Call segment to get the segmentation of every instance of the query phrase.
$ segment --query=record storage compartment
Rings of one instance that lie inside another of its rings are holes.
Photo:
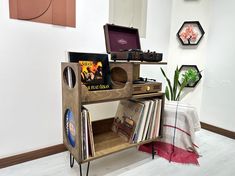
[[[95,156],[90,157],[86,160],[82,159],[82,153],[81,114],[81,109],[82,105],[96,103],[120,100],[123,99],[132,99],[153,98],[157,98],[162,99],[162,107],[161,112],[163,112],[164,106],[164,93],[160,92],[151,93],[145,94],[133,95],[133,85],[132,83],[133,79],[139,75],[139,64],[135,65],[134,63],[130,62],[110,62],[111,77],[111,81],[113,89],[89,91],[86,86],[82,84],[81,79],[81,69],[79,63],[66,62],[61,64],[62,88],[62,103],[63,125],[63,142],[73,158],[75,158],[81,169],[81,164],[86,162],[90,163],[90,161],[128,148],[136,146],[142,144],[153,142],[157,140],[158,138],[142,141],[138,143],[130,143],[125,141],[119,136],[111,130],[111,127],[113,122],[113,118],[105,119],[97,121],[92,122],[92,126],[94,139],[95,152]],[[68,130],[70,123],[67,115],[69,111],[73,118],[69,118],[74,125],[74,132],[73,141],[71,144],[71,140],[68,136]],[[72,83],[69,84],[69,80],[67,73],[69,68],[72,74]],[[73,164],[70,156],[70,165],[72,168]]]

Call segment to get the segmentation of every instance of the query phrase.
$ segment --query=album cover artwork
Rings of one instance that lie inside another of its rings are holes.
[[[83,84],[87,86],[88,90],[94,90],[111,89],[111,81],[109,65],[108,59],[108,55],[106,54],[85,53],[70,52],[69,53],[69,61],[72,62],[77,62],[80,64],[81,68],[81,80]]]

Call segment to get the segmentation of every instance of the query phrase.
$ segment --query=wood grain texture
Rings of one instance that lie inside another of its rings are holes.
[[[127,63],[132,63],[138,65],[145,64],[149,65],[147,64],[152,65],[154,64],[155,65],[167,65],[167,62],[162,62],[164,61],[158,62],[148,62],[142,61],[144,62],[136,61],[127,61],[129,62]],[[123,63],[128,62],[126,61],[112,61],[109,63]]]
[[[162,91],[162,83],[160,82],[148,82],[150,83],[138,84],[133,84],[133,94],[137,94],[150,93],[158,92]]]
[[[126,98],[130,98],[132,93],[131,94],[132,88],[132,83],[128,82],[127,82],[124,88],[118,89],[101,90],[93,91],[88,91],[87,87],[84,85],[82,85],[82,103],[85,104],[97,103],[109,101],[113,101],[122,99]]]
[[[121,72],[123,77],[118,81],[125,81],[125,86],[122,88],[117,88],[106,90],[88,91],[87,87],[81,82],[81,68],[79,63],[62,63],[61,66],[62,88],[63,126],[63,135],[64,143],[66,147],[74,157],[78,163],[82,163],[102,157],[123,150],[145,143],[148,143],[156,140],[157,139],[148,140],[135,144],[131,144],[125,141],[120,137],[116,134],[111,131],[113,119],[108,119],[92,122],[94,138],[95,156],[90,158],[86,160],[82,160],[82,150],[81,141],[82,137],[81,132],[81,106],[85,104],[97,103],[118,100],[125,99],[154,98],[160,98],[164,100],[164,93],[161,92],[135,95],[132,95],[133,85],[132,83],[133,79],[133,63],[127,62],[123,63],[110,63],[110,69],[116,69],[117,71],[110,72],[113,74],[117,74],[117,77]],[[74,117],[76,129],[76,146],[74,147],[71,146],[67,138],[65,130],[64,114],[69,107],[72,110]],[[76,84],[73,88],[70,88],[65,78],[66,68],[70,67],[74,72]]]
[[[62,152],[66,151],[66,149],[64,145],[62,144],[58,144],[60,145],[57,145],[41,149],[25,153],[0,159],[0,169],[6,167],[7,167],[18,164],[28,161],[29,161],[40,158],[51,155]]]
[[[137,99],[148,98],[152,98],[161,97],[165,94],[162,92],[156,92],[158,93],[154,93],[142,94],[134,95],[133,94],[132,99]]]
[[[96,135],[108,132],[110,131],[114,120],[114,118],[107,118],[109,119],[104,119],[96,121],[94,121],[92,122],[93,134]]]
[[[235,139],[235,132],[231,131],[218,127],[202,122],[201,121],[201,126],[202,128],[207,130],[210,131],[211,131],[218,134],[234,139]]]
[[[132,95],[132,84],[133,78],[132,74],[133,68],[133,64],[129,63],[112,63],[111,62],[110,67],[111,70],[118,67],[121,68],[126,71],[127,77],[127,81],[124,86],[123,88],[115,88],[114,86],[114,89],[105,90],[89,91],[86,86],[81,84],[82,94],[81,92],[82,97],[81,95],[82,100],[81,100],[83,104],[96,103],[101,102],[118,100],[126,98],[130,98]]]
[[[96,151],[95,156],[82,161],[82,163],[83,163],[97,159],[105,156],[119,152],[126,149],[138,146],[144,144],[149,143],[155,141],[157,141],[158,138],[154,138],[149,140],[142,141],[138,143],[131,143],[127,142],[117,134],[111,131],[105,133],[97,135],[94,136],[95,145],[95,149]]]
[[[63,134],[63,141],[66,147],[71,153],[73,155],[77,162],[81,162],[81,90],[80,86],[81,81],[81,77],[80,75],[81,71],[80,67],[78,63],[62,63],[61,65],[62,91],[62,114]],[[72,147],[69,142],[66,134],[65,125],[65,114],[67,110],[68,108],[72,111],[75,123],[75,132],[76,130],[75,137],[75,147]],[[67,67],[69,67],[73,70],[75,74],[75,79],[74,77],[75,82],[75,86],[72,88],[70,88],[65,80],[65,74]]]
[[[133,64],[133,80],[137,80],[140,76],[140,64]]]

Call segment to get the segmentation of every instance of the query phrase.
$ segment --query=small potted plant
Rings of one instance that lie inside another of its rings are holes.
[[[166,86],[165,91],[166,98],[171,101],[178,101],[180,100],[180,96],[183,90],[186,86],[190,87],[190,85],[192,85],[199,80],[199,75],[197,71],[195,69],[191,68],[187,69],[182,75],[180,79],[180,72],[177,65],[176,71],[175,69],[173,84],[171,82],[167,76],[162,68],[160,68],[162,73],[166,80],[168,85]]]

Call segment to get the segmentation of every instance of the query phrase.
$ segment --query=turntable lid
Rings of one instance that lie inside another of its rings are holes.
[[[139,35],[138,29],[136,28],[131,28],[123,26],[119,26],[110,24],[106,24],[105,26],[104,24],[104,29],[106,45],[106,49],[108,53],[113,52],[117,52],[125,50],[134,49],[141,49]]]

